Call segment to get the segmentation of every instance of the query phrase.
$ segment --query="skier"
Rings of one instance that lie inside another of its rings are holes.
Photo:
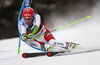
[[[77,44],[70,42],[57,41],[52,34],[42,23],[40,15],[36,13],[34,13],[34,11],[31,7],[27,7],[23,10],[22,15],[23,17],[20,21],[18,25],[20,32],[22,36],[22,40],[25,41],[27,41],[31,46],[35,46],[35,47],[43,49],[48,51],[52,49],[49,47],[58,46],[65,49],[75,49],[75,48]],[[33,38],[36,38],[34,37],[38,37],[38,38],[33,40]],[[46,35],[42,36],[41,36],[40,35],[44,34]],[[39,36],[40,36],[39,38],[38,36]]]

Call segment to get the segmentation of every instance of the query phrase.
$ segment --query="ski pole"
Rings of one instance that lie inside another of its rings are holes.
[[[53,30],[44,34],[41,35],[34,38],[32,39],[36,39],[49,33],[52,32],[59,30],[66,27],[79,22],[86,19],[91,17],[92,16],[88,16],[86,17],[81,19],[71,23],[61,27]]]

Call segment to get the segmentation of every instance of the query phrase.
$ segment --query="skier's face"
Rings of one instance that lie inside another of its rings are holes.
[[[33,17],[23,17],[24,20],[27,25],[31,24],[32,22]]]

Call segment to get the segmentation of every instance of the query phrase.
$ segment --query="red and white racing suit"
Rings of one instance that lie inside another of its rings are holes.
[[[22,18],[20,21],[19,26],[18,24],[20,31],[21,35],[25,33],[28,34],[32,33],[29,31],[32,30],[36,24],[39,28],[38,30],[33,36],[34,38],[41,35],[45,33],[45,35],[40,37],[36,39],[34,39],[34,41],[30,44],[33,45],[38,48],[41,48],[41,45],[45,43],[47,44],[54,45],[58,44],[60,47],[66,47],[66,45],[68,42],[59,41],[55,40],[55,39],[48,29],[44,27],[46,26],[42,25],[41,18],[39,14],[35,14],[34,17],[34,18],[31,24],[29,25],[25,24],[24,20]],[[48,34],[46,34],[47,32]],[[50,33],[48,33],[48,32],[49,32]]]

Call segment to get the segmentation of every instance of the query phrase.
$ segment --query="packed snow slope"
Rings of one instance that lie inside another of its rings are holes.
[[[28,46],[23,42],[21,44],[21,52],[18,56],[17,49],[18,51],[18,40],[20,39],[16,38],[14,38],[10,39],[0,40],[0,65],[56,65],[54,64],[59,65],[100,65],[100,51],[98,51],[87,53],[77,54],[62,56],[54,57],[50,57],[44,56],[40,57],[30,58],[26,59],[21,57],[21,54],[25,52],[41,52],[39,51],[34,49]],[[96,8],[95,6],[91,15],[90,14],[91,18],[85,20],[78,23],[72,25],[61,30],[54,32],[53,33],[54,37],[58,40],[63,41],[74,42],[79,44],[88,50],[91,50],[100,49],[100,17],[99,13],[100,9],[100,5],[97,5]],[[89,16],[88,14],[87,16]],[[67,25],[66,23],[65,25]]]

